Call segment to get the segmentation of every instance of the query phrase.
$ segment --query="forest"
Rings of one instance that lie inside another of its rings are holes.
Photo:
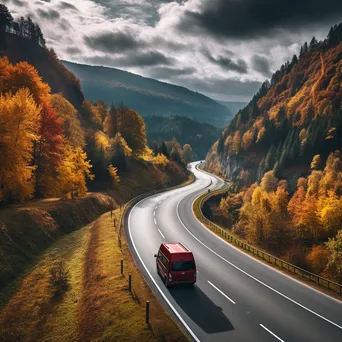
[[[63,93],[53,93],[50,86],[42,78],[37,69],[26,61],[12,64],[7,57],[0,57],[0,203],[22,202],[34,198],[58,197],[71,198],[85,195],[91,182],[99,184],[92,189],[99,189],[99,185],[113,188],[120,182],[120,175],[135,171],[129,167],[131,161],[139,161],[160,169],[165,169],[178,174],[193,157],[192,147],[186,143],[182,148],[177,140],[161,141],[152,149],[148,147],[144,119],[136,112],[123,105],[116,107],[112,104],[109,108],[102,101],[92,102],[84,99],[78,109],[65,98]],[[37,48],[45,47],[44,39],[39,26],[33,23],[31,19],[21,19],[15,23],[6,6],[0,5],[0,30],[2,35],[9,31],[33,41]],[[74,80],[73,74],[69,79]]]
[[[194,159],[204,159],[204,158],[210,147],[215,141],[220,131],[219,129],[210,124],[198,122],[184,116],[172,116],[168,117],[156,116],[146,116],[144,119],[146,126],[147,138],[150,145],[152,147],[164,140],[171,141],[174,137],[182,145],[187,144],[191,144],[194,154]]]
[[[337,281],[342,282],[342,177],[341,159],[342,137],[342,110],[341,106],[342,92],[342,24],[332,26],[325,41],[317,41],[314,36],[309,44],[305,43],[301,48],[299,56],[294,55],[291,61],[284,64],[273,75],[270,82],[265,81],[258,92],[247,106],[239,111],[231,123],[222,133],[207,155],[207,164],[210,171],[223,175],[233,180],[235,184],[235,190],[222,199],[214,215],[220,223],[248,241],[299,266]]]

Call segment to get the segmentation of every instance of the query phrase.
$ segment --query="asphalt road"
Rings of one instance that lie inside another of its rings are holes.
[[[196,163],[191,163],[191,169],[197,180],[189,186],[150,197],[139,202],[130,212],[125,227],[130,249],[143,274],[162,303],[172,315],[183,325],[184,329],[194,341],[281,341],[292,342],[331,341],[342,342],[342,303],[303,284],[247,255],[219,238],[203,227],[193,214],[192,205],[195,198],[208,189],[220,188],[223,184],[222,180],[195,169]],[[197,283],[193,288],[183,287],[166,288],[157,273],[154,255],[162,242],[179,242],[188,247],[194,254],[198,271]]]

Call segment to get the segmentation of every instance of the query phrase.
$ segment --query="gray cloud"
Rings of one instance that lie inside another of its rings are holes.
[[[76,55],[81,53],[81,50],[79,48],[75,47],[69,47],[65,50],[68,54],[72,55]]]
[[[165,65],[169,65],[167,66],[173,65],[173,59],[165,56],[165,55],[157,51],[148,51],[150,52],[146,52],[135,54],[129,55],[126,57],[118,59],[115,61],[120,64],[118,65],[125,66],[137,66],[141,67],[150,66]]]
[[[279,0],[275,1],[265,0],[203,0],[200,11],[187,11],[179,26],[181,30],[186,31],[200,32],[205,31],[217,37],[227,37],[237,39],[248,39],[256,37],[271,35],[275,33],[274,29],[282,29],[294,31],[300,27],[304,27],[309,24],[314,25],[321,23],[326,23],[327,19],[331,20],[333,18],[340,19],[342,14],[342,1],[338,0],[326,0],[323,4],[321,0]]]
[[[156,68],[152,68],[152,69],[148,71],[149,77],[160,79],[168,79],[174,77],[178,77],[195,74],[196,70],[196,69],[192,67],[182,68],[174,68],[162,67],[158,67]]]
[[[49,9],[45,10],[41,9],[38,9],[37,11],[40,17],[41,17],[48,20],[52,20],[52,21],[60,18],[60,16],[59,12],[53,9]]]
[[[201,92],[208,94],[213,97],[220,98],[226,98],[228,94],[231,100],[237,100],[243,98],[250,98],[257,92],[261,85],[261,82],[251,81],[242,82],[237,79],[225,79],[209,78],[201,79],[193,78],[186,80],[186,86]]]
[[[173,59],[168,57],[157,51],[148,51],[143,53],[135,54],[130,54],[124,57],[117,58],[113,58],[113,55],[103,56],[85,57],[84,60],[89,63],[113,67],[146,67],[162,65],[168,66],[172,66],[174,63]]]
[[[231,58],[219,56],[218,58],[213,57],[209,52],[206,56],[211,62],[220,66],[224,69],[231,71],[235,71],[242,74],[248,73],[247,72],[248,67],[245,61],[241,59],[237,59],[237,62],[234,62]]]
[[[13,4],[20,7],[24,7],[25,5],[25,3],[23,1],[19,0],[12,0]]]
[[[253,55],[251,62],[253,63],[251,64],[253,69],[262,74],[266,77],[270,77],[272,73],[271,73],[270,69],[269,60],[264,56],[255,54],[256,55]]]
[[[122,53],[124,51],[136,49],[144,45],[143,43],[139,42],[135,39],[131,33],[127,32],[105,32],[92,36],[88,37],[84,37],[84,40],[88,47],[104,52],[118,53]]]
[[[178,84],[223,100],[234,100],[248,101],[258,89],[262,81],[295,53],[299,52],[300,45],[311,39],[313,34],[319,39],[324,39],[331,25],[341,20],[341,1],[326,0],[323,4],[317,0],[175,0],[43,0],[4,0],[15,18],[35,14],[34,21],[38,23],[42,29],[49,47],[53,47],[61,58],[76,62],[115,67],[139,74]]]
[[[61,1],[59,5],[58,6],[59,8],[64,9],[69,9],[78,11],[78,9],[73,5],[67,2]]]

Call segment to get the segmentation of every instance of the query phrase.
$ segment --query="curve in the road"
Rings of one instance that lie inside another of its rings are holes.
[[[149,284],[165,306],[183,325],[195,341],[275,341],[342,341],[342,307],[341,303],[304,285],[258,261],[225,242],[203,226],[195,217],[192,210],[192,202],[209,187],[215,190],[223,185],[223,181],[211,175],[195,169],[196,163],[192,163],[190,168],[196,177],[195,183],[183,188],[152,196],[137,203],[128,215],[128,223],[125,227],[131,251]],[[168,289],[164,286],[156,271],[154,255],[161,242],[173,242],[180,241],[193,251],[199,271],[197,283],[193,289],[180,287]]]

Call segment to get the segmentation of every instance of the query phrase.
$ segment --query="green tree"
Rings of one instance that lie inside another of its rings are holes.
[[[170,157],[169,149],[168,148],[165,142],[163,140],[159,148],[158,152],[164,155],[168,158]]]
[[[6,6],[2,4],[0,4],[0,48],[5,49],[6,47],[6,37],[5,32],[7,27],[10,26],[13,21],[13,18],[11,14]]]

